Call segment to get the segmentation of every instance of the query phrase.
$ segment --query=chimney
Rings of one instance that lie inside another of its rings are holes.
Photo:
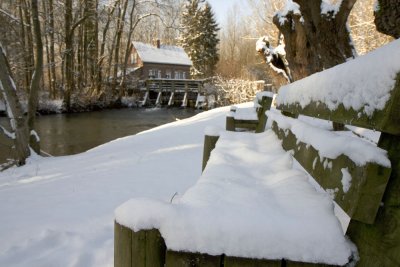
[[[159,50],[160,49],[160,45],[161,45],[160,39],[157,39],[156,42],[156,46]]]

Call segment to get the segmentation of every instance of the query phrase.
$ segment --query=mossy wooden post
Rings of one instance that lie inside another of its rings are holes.
[[[284,266],[281,260],[266,260],[254,259],[246,258],[234,257],[230,257],[226,256],[224,259],[224,267],[279,267]]]
[[[266,111],[270,109],[272,102],[273,98],[271,97],[263,96],[260,104],[261,106],[262,107],[258,109],[257,113],[259,120],[258,124],[256,128],[255,132],[258,133],[264,132],[267,120]]]
[[[383,131],[379,140],[378,146],[388,151],[388,156],[391,162],[392,172],[376,219],[373,225],[364,224],[356,221],[351,222],[348,230],[348,234],[353,242],[355,242],[358,248],[360,259],[358,266],[368,267],[377,266],[400,266],[400,117],[400,72],[397,76],[395,88],[392,91],[389,106],[385,117],[381,118],[381,121],[391,123],[390,127],[384,127],[394,134]]]
[[[226,117],[226,130],[229,131],[235,131],[236,127],[235,124],[235,120],[234,115],[236,111],[236,107],[235,106],[231,106],[230,108],[230,112]]]
[[[131,229],[115,222],[114,247],[114,267],[163,267],[165,263],[165,256],[166,248],[165,243],[161,235],[157,229],[145,230],[135,232]]]
[[[226,130],[229,131],[235,131],[235,120],[233,116],[232,115],[228,115],[227,117],[226,115]]]
[[[168,267],[221,267],[221,256],[213,256],[205,254],[194,253],[182,252],[177,252],[168,250],[166,253],[166,262],[165,266]]]
[[[214,149],[219,138],[219,136],[217,136],[207,135],[206,133],[204,141],[203,155],[202,170],[203,172],[205,168],[210,157],[212,150]]]
[[[285,265],[281,265],[287,267],[325,267],[336,266],[334,265],[321,264],[315,263],[305,263],[301,262],[285,261]]]

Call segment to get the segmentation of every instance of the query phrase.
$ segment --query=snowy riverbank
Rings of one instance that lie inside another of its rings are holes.
[[[224,126],[225,116],[230,108],[220,108],[199,114],[191,118],[161,126],[134,136],[118,139],[78,155],[53,158],[31,158],[25,167],[10,169],[0,174],[0,255],[0,266],[113,266],[113,224],[115,208],[132,197],[149,197],[168,202],[177,191],[180,195],[200,177],[204,130],[208,126]]]

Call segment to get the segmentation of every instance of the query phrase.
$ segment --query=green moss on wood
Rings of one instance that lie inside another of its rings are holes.
[[[145,230],[135,232],[131,229],[115,222],[114,261],[114,267],[163,267],[165,263],[165,259],[166,245],[160,233],[157,229]]]
[[[282,141],[283,148],[288,151],[293,149],[295,158],[320,185],[326,190],[334,190],[334,199],[351,218],[367,223],[373,223],[381,202],[390,174],[390,170],[374,163],[369,163],[364,166],[357,166],[351,159],[344,155],[342,155],[334,159],[321,158],[317,150],[310,145],[298,141],[295,135],[289,130],[283,130],[279,128],[276,122],[274,122],[272,128],[277,135]],[[343,167],[347,169],[352,178],[351,185],[348,191],[344,192],[341,180]]]
[[[400,266],[400,152],[400,136],[383,133],[379,141],[378,146],[388,151],[388,155],[392,165],[392,170],[389,182],[386,189],[375,223],[372,225],[368,225],[355,221],[351,221],[349,228],[347,232],[353,242],[357,245],[360,258],[358,266],[368,267],[379,266],[387,267],[396,266]]]
[[[221,267],[221,256],[213,256],[205,254],[195,253],[183,252],[179,252],[168,250],[166,254],[166,262],[165,267]]]
[[[259,121],[256,127],[255,132],[258,133],[264,132],[267,120],[266,111],[270,109],[272,102],[273,99],[271,97],[263,96],[260,104],[261,106],[257,111]]]
[[[322,264],[314,263],[306,263],[300,262],[286,261],[285,267],[324,267],[335,266],[333,265]]]
[[[114,266],[117,267],[131,267],[132,257],[132,230],[119,224],[115,222],[114,233]]]
[[[202,170],[203,172],[205,168],[210,157],[212,150],[214,149],[219,138],[219,136],[211,136],[205,135],[203,153]]]
[[[371,129],[396,135],[400,135],[400,73],[397,74],[395,86],[392,90],[390,99],[383,110],[376,110],[371,117],[367,116],[362,110],[346,109],[343,104],[340,104],[336,110],[332,111],[323,103],[317,102],[311,102],[310,104],[303,108],[299,104],[283,105],[279,105],[277,108],[283,111],[295,114],[300,114],[328,120],[347,125],[351,125]]]
[[[232,257],[226,256],[224,259],[224,267],[279,267],[283,266],[281,260],[270,260],[252,259],[248,258]]]

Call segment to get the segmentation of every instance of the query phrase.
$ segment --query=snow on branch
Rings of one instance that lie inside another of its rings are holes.
[[[301,6],[297,3],[293,2],[293,0],[287,0],[283,9],[284,10],[279,11],[274,15],[279,18],[279,22],[282,26],[287,20],[286,16],[290,13],[301,16],[300,7]]]
[[[0,131],[6,136],[11,139],[15,139],[16,138],[15,133],[11,132],[10,132],[4,128],[4,127],[0,125]]]
[[[321,14],[324,15],[330,15],[330,13],[333,19],[339,11],[342,3],[342,0],[341,0],[337,2],[336,3],[331,0],[322,0],[321,3]]]
[[[5,10],[0,8],[0,14],[5,15],[5,16],[13,21],[19,23],[17,24],[21,24],[21,22],[18,18],[11,14],[6,11]],[[23,23],[24,26],[29,27],[30,27],[30,25]]]
[[[263,55],[265,61],[273,70],[279,74],[283,75],[289,83],[293,81],[290,71],[288,61],[286,60],[286,56],[285,45],[282,39],[280,39],[278,46],[274,48],[270,43],[268,36],[263,36],[258,39],[256,43],[256,51]]]

